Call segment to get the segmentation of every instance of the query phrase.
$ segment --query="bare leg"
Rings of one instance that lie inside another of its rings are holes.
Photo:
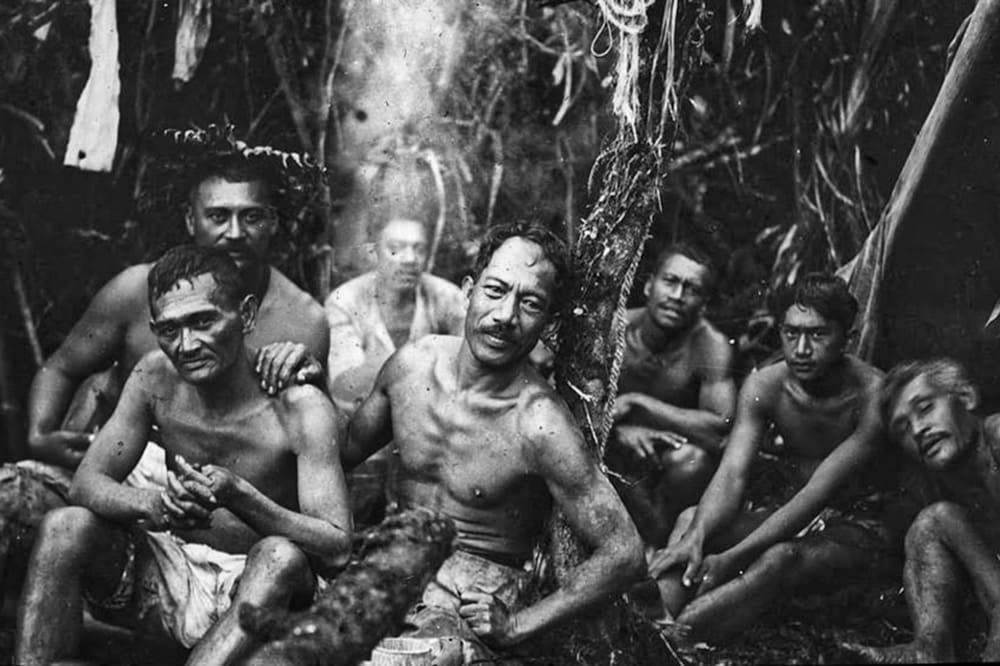
[[[694,445],[688,444],[676,449],[668,449],[661,456],[660,460],[663,470],[663,474],[653,490],[652,499],[657,520],[657,531],[651,540],[656,545],[669,543],[668,537],[674,524],[684,509],[698,503],[716,468],[715,462],[707,452]]]
[[[188,660],[188,664],[221,664],[234,663],[252,645],[253,639],[239,625],[239,607],[244,602],[267,608],[288,608],[293,598],[310,599],[314,588],[314,580],[306,557],[300,549],[283,537],[267,537],[256,544],[248,555],[246,565],[231,606],[194,648]]]
[[[747,568],[744,574],[691,601],[678,620],[691,626],[693,636],[721,642],[727,641],[761,617],[761,613],[778,598],[786,595],[799,584],[813,582],[834,571],[844,571],[866,566],[871,556],[866,550],[822,535],[793,541],[778,543],[767,550]]]
[[[974,589],[991,622],[991,629],[983,656],[983,661],[996,661],[1000,656],[1000,564],[977,530],[972,525],[965,510],[953,503],[939,502],[925,508],[915,519],[906,536],[906,561],[904,580],[907,601],[913,618],[915,639],[912,643],[884,648],[849,645],[844,646],[877,663],[954,661],[954,629],[958,603],[959,584],[963,567],[968,572]]]
[[[97,590],[112,591],[119,580],[124,562],[125,534],[86,509],[79,507],[68,507],[49,512],[42,522],[31,558],[26,582],[19,611],[15,662],[19,664],[47,664],[58,658],[73,657],[79,648],[82,623],[82,591],[85,578]]]
[[[691,599],[693,591],[682,584],[683,566],[669,571],[655,582],[659,588],[664,611],[664,619],[671,619],[678,616]],[[740,513],[728,529],[710,540],[705,550],[705,554],[716,553],[726,549],[737,543],[759,526],[771,512],[755,511]],[[693,506],[681,512],[668,542],[668,547],[678,542],[684,535],[693,519],[697,507]]]

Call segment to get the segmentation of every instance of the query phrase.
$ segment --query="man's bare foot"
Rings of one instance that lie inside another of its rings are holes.
[[[879,664],[928,663],[933,663],[948,660],[932,654],[928,651],[921,648],[913,642],[899,645],[883,647],[874,647],[846,641],[840,644],[843,649],[862,658],[868,663]]]

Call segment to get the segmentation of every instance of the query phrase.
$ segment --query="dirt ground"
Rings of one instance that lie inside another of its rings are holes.
[[[878,585],[848,587],[832,595],[805,597],[774,608],[739,641],[723,647],[700,645],[692,649],[679,651],[679,655],[693,666],[741,666],[755,664],[813,664],[858,663],[854,656],[839,646],[844,641],[875,645],[889,645],[908,641],[912,635],[905,602],[897,581],[886,580]],[[88,622],[85,634],[85,650],[91,664],[169,666],[182,664],[186,653],[178,647],[147,639],[139,639],[125,632],[94,622]],[[961,614],[958,657],[964,661],[974,661],[982,648],[987,627],[985,617],[974,601],[974,595],[970,594]],[[14,617],[8,604],[0,628],[0,663],[10,663]]]

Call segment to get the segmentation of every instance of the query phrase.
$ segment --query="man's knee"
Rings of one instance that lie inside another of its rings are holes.
[[[309,568],[308,560],[304,552],[287,538],[276,536],[270,536],[264,538],[252,547],[248,554],[246,568],[248,573],[252,571],[263,571],[277,583],[286,584],[299,579]]]
[[[683,482],[706,481],[710,479],[715,469],[715,463],[711,455],[703,449],[695,445],[687,444],[671,450],[664,454],[661,460],[664,468],[674,483]]]
[[[793,541],[776,543],[765,551],[758,561],[758,566],[772,572],[779,572],[790,581],[794,580],[802,571],[804,560],[801,546]]]
[[[926,506],[917,516],[906,533],[906,546],[907,552],[921,553],[928,542],[942,539],[949,527],[961,522],[968,522],[968,513],[956,503],[942,501]]]
[[[46,514],[40,525],[37,540],[37,552],[55,555],[66,554],[82,551],[86,548],[91,537],[100,526],[100,522],[96,515],[88,509],[81,507],[74,506],[56,509]]]

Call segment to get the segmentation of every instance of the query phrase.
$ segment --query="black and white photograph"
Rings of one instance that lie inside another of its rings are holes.
[[[0,663],[27,665],[463,666],[467,665],[706,666],[1000,662],[1000,0],[0,0]]]

